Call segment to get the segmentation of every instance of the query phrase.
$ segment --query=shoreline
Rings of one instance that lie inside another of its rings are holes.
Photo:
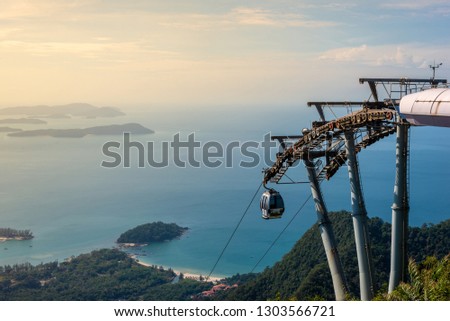
[[[210,276],[207,281],[205,276],[201,274],[200,274],[185,272],[178,270],[176,270],[171,268],[178,278],[182,273],[184,277],[184,278],[191,279],[198,281],[205,282],[212,282],[216,283],[225,278],[225,277]],[[135,260],[135,262],[139,264],[140,265],[147,267],[151,267],[158,266],[158,265],[150,263],[143,262],[141,261],[133,255],[130,255],[131,258]],[[164,270],[168,270],[169,268],[163,266]]]
[[[8,241],[14,240],[19,241],[29,240],[33,238],[17,237],[0,237],[0,243],[2,243]]]

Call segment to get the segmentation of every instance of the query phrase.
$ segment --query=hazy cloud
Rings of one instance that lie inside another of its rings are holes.
[[[368,48],[366,44],[356,47],[350,47],[333,49],[325,52],[320,55],[318,59],[325,60],[332,60],[338,62],[363,60],[367,54]]]
[[[159,24],[163,26],[182,28],[194,30],[208,30],[228,28],[244,26],[267,27],[299,27],[312,28],[329,27],[337,25],[336,22],[321,20],[316,20],[308,18],[304,15],[292,13],[282,13],[267,9],[246,7],[238,7],[224,13],[206,14],[185,13],[165,14],[155,17]]]
[[[388,8],[400,9],[411,10],[416,10],[433,7],[440,6],[450,7],[450,4],[448,0],[421,0],[409,1],[400,0],[398,1],[390,1],[385,3],[381,3],[381,7]]]
[[[393,71],[392,66],[415,69],[404,73],[415,72],[436,60],[445,64],[439,71],[443,75],[450,60],[450,45],[446,47],[447,40],[445,12],[450,12],[448,2],[434,0],[409,2],[402,0],[391,2],[384,0],[375,4],[365,1],[350,0],[331,3],[324,0],[229,1],[171,0],[135,0],[131,1],[107,0],[0,0],[0,63],[4,81],[1,87],[3,100],[14,101],[24,99],[36,102],[53,97],[61,101],[84,96],[95,97],[99,100],[188,102],[207,101],[298,101],[299,90],[323,75],[335,79],[342,79],[344,73],[351,80],[360,69],[368,68],[382,74]]]
[[[427,46],[418,44],[404,44],[400,45],[387,45],[373,46],[363,45],[356,47],[349,47],[333,49],[322,53],[319,57],[320,60],[326,60],[338,62],[350,62],[358,64],[374,66],[390,66],[416,68],[421,68],[428,67],[428,63],[436,57],[446,61],[450,61],[449,47],[435,47],[431,48]]]
[[[1,28],[0,31],[0,39],[6,39],[13,35],[22,30],[21,28]]]
[[[416,16],[424,16],[429,18],[438,17],[448,17],[450,14],[450,2],[447,0],[421,0],[417,1],[406,1],[383,3],[381,7],[388,10],[397,9],[397,12],[403,11],[407,14],[410,14]]]
[[[280,27],[327,27],[336,25],[336,23],[329,21],[313,20],[309,19],[303,15],[290,13],[279,13],[274,11],[258,8],[240,7],[232,10],[226,17],[229,21],[244,25],[254,25]]]
[[[178,53],[154,49],[149,45],[143,42],[115,42],[107,41],[108,38],[102,38],[102,40],[90,42],[36,42],[14,41],[7,40],[5,41],[0,41],[0,52],[14,52],[36,56],[46,57],[51,56],[63,56],[67,58],[72,57],[87,59],[98,59],[104,62],[115,57],[119,60],[128,61],[137,55],[145,56],[149,59],[175,57]]]
[[[78,8],[97,3],[93,0],[78,0],[74,1],[48,0],[2,0],[0,4],[0,19],[12,19],[28,17],[47,17],[52,16],[56,17],[57,14],[68,13]]]

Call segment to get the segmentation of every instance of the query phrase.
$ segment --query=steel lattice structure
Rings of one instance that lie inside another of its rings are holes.
[[[373,273],[369,236],[367,230],[367,214],[363,197],[358,163],[356,155],[365,148],[390,135],[396,133],[396,173],[392,211],[391,266],[389,288],[390,292],[402,281],[406,280],[407,254],[407,235],[409,208],[408,169],[409,145],[409,132],[410,124],[399,115],[399,101],[405,95],[446,84],[446,79],[427,79],[387,78],[360,78],[360,83],[369,85],[371,96],[367,101],[341,101],[309,102],[307,106],[315,106],[321,120],[313,122],[311,129],[303,129],[302,135],[280,136],[273,136],[280,144],[283,151],[277,154],[276,160],[272,166],[264,170],[263,184],[280,183],[287,170],[299,161],[303,161],[307,171],[315,204],[319,227],[333,281],[336,300],[344,300],[348,291],[332,228],[320,187],[320,181],[330,179],[345,164],[348,168],[351,191],[352,214],[360,278],[361,300],[369,300],[374,296]],[[337,107],[335,106],[357,107],[360,109],[345,116],[326,121],[323,107]],[[384,88],[384,100],[379,99],[383,93]]]

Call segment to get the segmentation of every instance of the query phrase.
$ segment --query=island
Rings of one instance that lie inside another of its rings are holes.
[[[7,132],[5,133],[17,132],[22,131],[21,129],[8,127],[0,127],[0,132]]]
[[[150,134],[154,133],[154,131],[136,123],[128,123],[126,124],[114,125],[110,125],[91,127],[82,129],[78,128],[70,129],[49,129],[29,130],[25,130],[16,132],[12,132],[8,134],[8,136],[17,137],[32,137],[39,136],[62,137],[80,138],[89,135],[123,135],[124,133],[137,134]]]
[[[31,118],[9,118],[7,119],[0,119],[0,124],[47,124],[47,122],[43,120]]]
[[[162,242],[174,239],[179,237],[185,233],[189,229],[186,227],[181,227],[174,223],[164,223],[160,221],[156,222],[143,224],[131,229],[120,235],[121,236],[117,239],[117,243],[122,246],[139,246],[147,244],[153,242]]]
[[[29,230],[18,230],[10,228],[0,228],[0,242],[2,242],[10,240],[29,240],[33,238],[34,237],[31,231]]]
[[[85,103],[70,103],[72,104],[50,106],[46,105],[28,106],[9,107],[0,109],[0,115],[24,115],[45,118],[68,118],[70,116],[90,118],[103,117],[116,117],[126,115],[117,108],[108,106],[102,107],[98,107]]]

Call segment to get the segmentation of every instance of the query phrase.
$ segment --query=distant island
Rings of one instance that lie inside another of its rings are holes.
[[[111,125],[91,127],[82,129],[50,129],[28,130],[13,132],[8,134],[8,136],[19,137],[49,136],[52,137],[64,137],[79,138],[83,137],[87,135],[122,135],[123,133],[138,134],[150,134],[154,133],[154,131],[136,123],[126,123],[128,124],[115,125]]]
[[[13,132],[17,132],[22,131],[22,129],[7,127],[0,127],[0,132],[4,132],[8,133]]]
[[[45,118],[70,118],[69,116],[90,118],[105,117],[116,117],[126,115],[116,107],[111,107],[107,106],[103,107],[98,107],[85,103],[73,103],[71,104],[50,106],[46,105],[28,106],[9,107],[0,109],[0,115],[24,115]]]
[[[189,229],[186,227],[181,227],[174,223],[164,223],[160,221],[156,222],[140,225],[131,229],[120,235],[116,242],[124,246],[134,246],[146,244],[153,242],[161,242],[171,240],[179,237],[185,233]]]
[[[33,238],[34,237],[31,231],[29,230],[18,230],[10,228],[0,228],[0,242],[3,242],[9,240],[28,240]]]
[[[0,124],[47,124],[47,122],[43,120],[31,118],[11,118],[9,119],[0,119]]]

